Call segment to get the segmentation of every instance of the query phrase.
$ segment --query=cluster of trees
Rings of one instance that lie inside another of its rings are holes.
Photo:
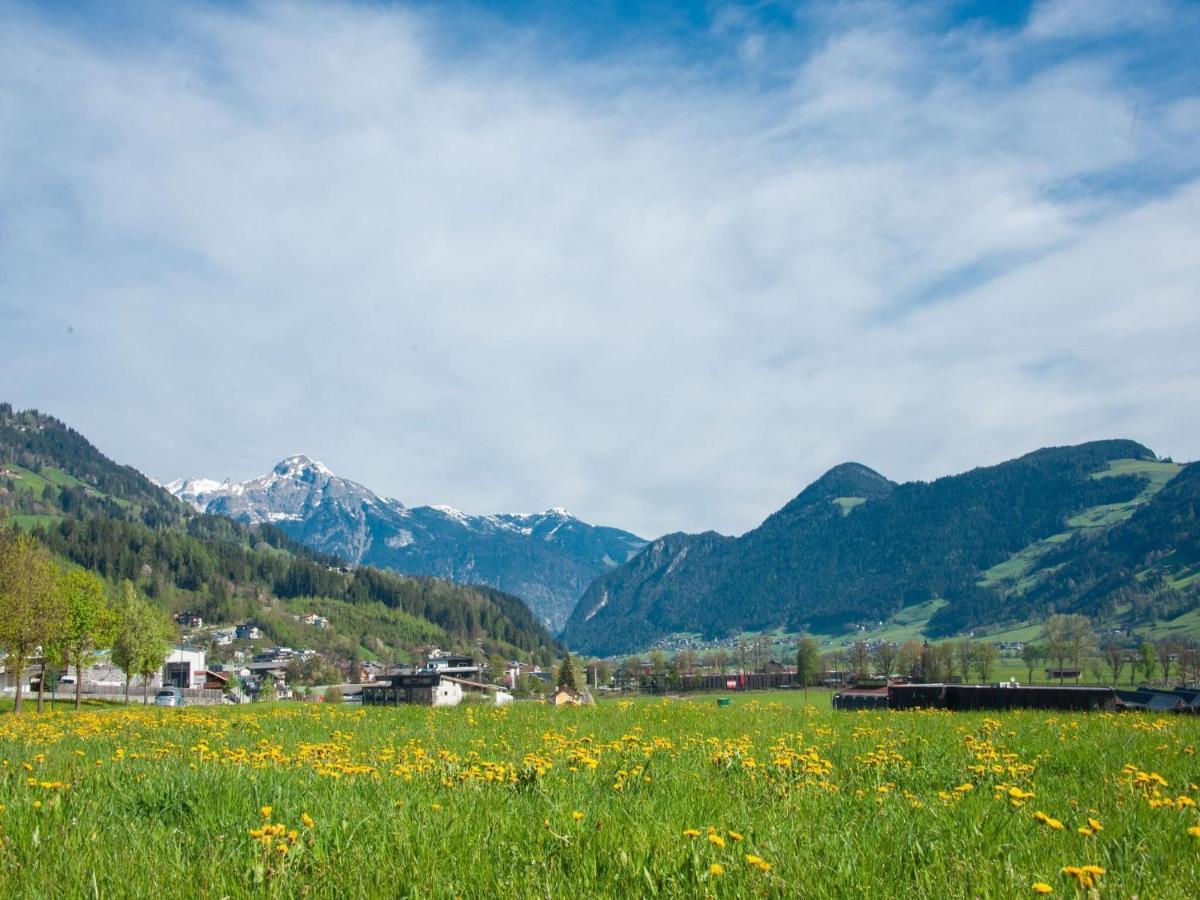
[[[910,640],[900,643],[882,641],[872,644],[859,640],[848,648],[834,650],[820,658],[810,637],[802,643],[798,656],[810,669],[814,664],[810,661],[817,656],[828,669],[856,679],[898,675],[931,682],[948,681],[956,677],[968,682],[976,673],[981,681],[988,681],[993,673],[1000,653],[994,644],[964,638],[933,643]]]
[[[80,708],[83,670],[94,661],[100,650],[111,648],[113,663],[126,674],[126,704],[132,675],[141,675],[147,691],[149,678],[160,669],[168,654],[173,625],[126,581],[115,603],[109,603],[103,580],[90,571],[74,568],[64,572],[55,564],[47,548],[29,534],[15,529],[0,529],[0,648],[5,652],[5,668],[16,680],[14,712],[21,713],[26,673],[32,664],[39,666],[38,709],[43,707],[47,666],[67,666],[76,669],[75,706]]]
[[[1101,641],[1090,618],[1081,614],[1054,614],[1045,621],[1038,640],[1024,643],[1019,653],[1030,683],[1036,680],[1035,674],[1043,665],[1056,672],[1061,683],[1072,671],[1080,673],[1076,677],[1115,685],[1126,671],[1131,685],[1139,678],[1149,682],[1170,682],[1172,675],[1184,682],[1200,681],[1200,640],[1169,638],[1153,641],[1130,639]],[[957,676],[966,681],[976,674],[981,682],[990,681],[1000,656],[997,645],[985,640],[958,639],[934,643],[911,640],[899,644],[883,641],[872,645],[862,641],[822,656],[815,640],[803,638],[797,655],[798,671],[806,684],[825,667],[855,678],[896,675],[932,682],[945,681]]]

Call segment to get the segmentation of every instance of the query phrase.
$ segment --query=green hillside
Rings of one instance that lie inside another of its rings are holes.
[[[213,623],[255,620],[279,643],[296,642],[295,613],[312,611],[328,616],[332,627],[321,634],[303,632],[304,644],[318,644],[336,658],[383,653],[392,658],[406,658],[411,647],[429,642],[467,651],[548,658],[561,649],[520,600],[492,589],[463,586],[432,578],[410,578],[365,567],[351,571],[339,560],[303,547],[270,525],[246,527],[221,517],[198,515],[136,471],[109,461],[80,435],[49,416],[0,404],[0,511],[14,526],[32,530],[59,558],[92,569],[114,584],[128,578],[165,611],[194,611]]]
[[[1149,449],[1135,442],[1115,440],[1040,450],[1011,461],[924,483],[894,485],[861,465],[834,468],[757,528],[737,539],[713,535],[674,535],[656,541],[626,565],[594,582],[563,633],[568,644],[592,652],[620,653],[646,646],[667,635],[695,632],[714,640],[745,632],[807,631],[833,641],[868,628],[872,639],[988,631],[1016,627],[1066,609],[1142,622],[1180,613],[1196,605],[1196,571],[1188,504],[1189,468],[1157,459]],[[1124,552],[1141,546],[1141,558]]]

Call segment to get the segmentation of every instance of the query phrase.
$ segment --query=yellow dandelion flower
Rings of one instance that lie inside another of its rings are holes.
[[[431,804],[431,809],[436,812],[441,810],[442,808],[441,804],[435,802]]]
[[[1097,819],[1088,817],[1088,826],[1095,832],[1099,832],[1104,830],[1102,825]]]
[[[691,838],[698,837],[700,834],[699,830],[692,828],[683,829],[682,836]]]
[[[974,790],[974,784],[967,782],[969,783],[964,783],[954,788],[955,793],[966,793]]]
[[[1047,894],[1052,893],[1053,889],[1050,885],[1044,882],[1035,882],[1032,886],[1033,891],[1038,894]]]
[[[301,817],[301,821],[306,827],[310,829],[315,826],[315,821],[307,812],[303,812]]]
[[[585,816],[583,812],[576,810],[571,813],[572,818],[574,821],[578,821],[582,820]]]
[[[725,870],[720,863],[712,863],[709,867],[709,871],[712,876],[718,877],[723,875]]]
[[[1194,826],[1187,829],[1187,834],[1200,838],[1200,825]]]
[[[714,833],[710,833],[707,838],[709,843],[722,850],[725,846],[725,840],[719,835]]]
[[[262,818],[267,819],[271,816],[273,810],[273,806],[262,806],[260,811]]]
[[[728,835],[733,841],[738,842],[742,841],[744,837],[741,833],[734,831],[729,831]]]
[[[1092,836],[1095,834],[1094,830],[1088,827],[1081,827],[1077,829],[1079,834],[1088,837]]]

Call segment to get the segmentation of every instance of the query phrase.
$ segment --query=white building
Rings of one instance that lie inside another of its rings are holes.
[[[161,684],[172,685],[183,688],[204,689],[206,680],[206,653],[201,649],[187,645],[173,645],[161,671]]]

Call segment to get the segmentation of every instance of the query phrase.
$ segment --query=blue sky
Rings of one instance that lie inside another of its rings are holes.
[[[164,480],[186,475],[247,478],[298,451],[405,503],[448,503],[477,513],[567,507],[583,517],[652,535],[678,529],[739,532],[753,526],[832,464],[854,458],[896,479],[929,478],[1052,444],[1130,436],[1180,460],[1198,457],[1200,281],[1200,5],[1166,0],[1043,0],[1027,3],[346,3],[0,3],[0,396],[59,415],[113,456]]]

